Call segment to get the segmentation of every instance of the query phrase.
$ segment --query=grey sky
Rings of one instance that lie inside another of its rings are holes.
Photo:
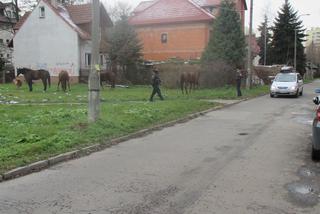
[[[320,27],[320,0],[289,0],[295,10],[298,10],[299,15],[304,14],[310,14],[310,16],[301,16],[301,20],[303,20],[303,24],[309,29],[312,27]],[[277,12],[284,2],[286,0],[253,0],[254,9],[253,16],[254,19],[253,22],[254,29],[256,29],[258,25],[262,22],[263,16],[266,12],[272,21],[277,16]],[[118,1],[126,2],[134,7],[144,0],[103,0],[104,3],[108,3],[113,4]],[[246,13],[246,24],[248,27],[249,19],[249,9]],[[248,5],[248,10],[250,7],[250,0],[246,0]]]

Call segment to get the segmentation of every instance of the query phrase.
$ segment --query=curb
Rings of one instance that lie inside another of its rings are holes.
[[[136,132],[114,139],[108,140],[100,144],[96,144],[82,148],[80,149],[65,153],[40,161],[21,167],[16,168],[7,172],[0,174],[0,183],[5,181],[29,174],[35,172],[37,172],[57,164],[63,162],[77,158],[90,155],[92,153],[96,152],[101,151],[112,146],[128,140],[145,136],[155,131],[157,131],[167,127],[173,126],[180,123],[184,123],[191,120],[204,115],[210,112],[235,105],[241,102],[249,100],[251,98],[246,98],[241,100],[240,100],[230,104],[223,104],[203,111],[187,115],[188,116],[175,120],[171,121],[158,125],[145,129],[140,130]]]

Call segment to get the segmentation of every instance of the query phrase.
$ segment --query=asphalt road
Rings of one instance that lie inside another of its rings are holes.
[[[305,86],[303,96],[299,98],[272,98],[265,96],[254,99],[220,110],[212,112],[191,121],[155,132],[145,137],[131,140],[79,159],[66,162],[46,170],[0,184],[0,214],[43,214],[48,213],[103,214],[107,213],[116,214],[128,213],[133,214],[160,214],[198,214],[202,213],[241,214],[320,213],[320,164],[310,161],[311,145],[311,122],[315,106],[312,101],[314,87],[320,86],[320,81]]]

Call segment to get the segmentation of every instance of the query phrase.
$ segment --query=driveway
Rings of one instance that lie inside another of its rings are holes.
[[[0,183],[0,213],[8,214],[25,213],[39,214],[48,213],[103,214],[108,213],[115,214],[130,213],[134,214],[147,213],[153,214],[208,213],[228,214],[241,213],[251,214],[304,213],[319,213],[320,177],[320,164],[310,161],[311,145],[311,123],[314,106],[312,100],[314,87],[320,86],[320,81],[304,86],[304,96],[299,98],[272,98],[265,96],[243,102],[233,106],[212,112],[183,124],[178,124],[141,138],[133,139],[89,156],[63,163],[49,169],[10,181]]]

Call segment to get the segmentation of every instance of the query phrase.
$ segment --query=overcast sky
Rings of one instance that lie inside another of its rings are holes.
[[[298,15],[305,14],[311,14],[308,16],[302,16],[300,17],[307,29],[309,29],[312,27],[320,27],[320,0],[289,0],[295,10],[298,10]],[[277,16],[277,12],[282,5],[286,0],[253,0],[253,7],[254,5],[253,14],[253,25],[255,30],[259,24],[263,21],[263,16],[266,12],[272,21]],[[108,3],[114,4],[114,2],[120,1],[125,2],[129,4],[133,7],[137,6],[142,0],[102,0],[105,4]],[[246,12],[246,25],[249,26],[249,18],[250,0],[245,0],[247,1],[248,9]]]

